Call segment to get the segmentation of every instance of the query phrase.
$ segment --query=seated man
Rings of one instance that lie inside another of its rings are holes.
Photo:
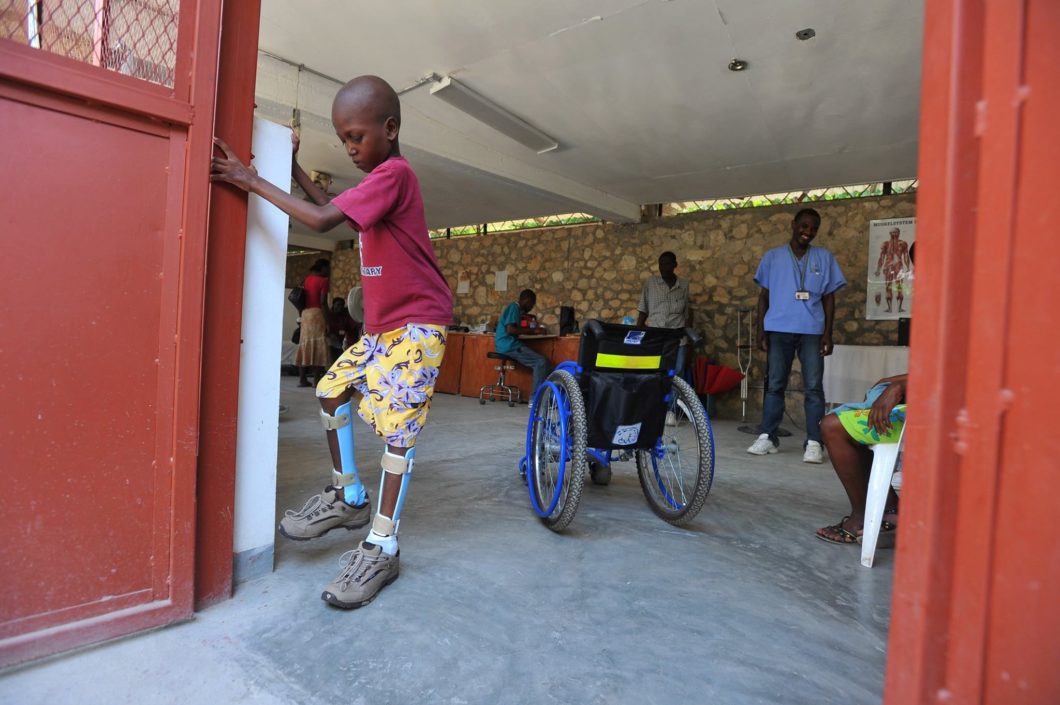
[[[536,295],[533,290],[525,289],[520,292],[518,302],[513,302],[507,305],[499,318],[496,330],[495,345],[496,352],[504,354],[533,370],[533,385],[532,394],[545,379],[549,370],[548,360],[542,355],[528,348],[519,340],[519,336],[547,334],[547,329],[539,324],[530,312],[536,304]]]
[[[905,398],[907,375],[903,374],[881,380],[867,392],[864,403],[842,405],[825,416],[821,424],[822,437],[830,459],[851,503],[851,512],[836,524],[818,529],[816,533],[817,537],[830,543],[847,544],[860,543],[873,456],[870,445],[898,442],[906,415]],[[877,546],[881,548],[893,547],[898,507],[898,498],[893,489],[889,490]]]

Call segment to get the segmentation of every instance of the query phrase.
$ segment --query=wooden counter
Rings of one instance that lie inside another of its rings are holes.
[[[436,391],[447,393],[459,393],[464,396],[477,397],[482,386],[496,382],[498,373],[495,367],[500,361],[487,358],[486,354],[495,350],[493,335],[450,332],[447,338],[447,350],[440,370]],[[524,344],[545,356],[553,366],[563,361],[576,359],[580,340],[579,335],[523,340]],[[524,401],[529,399],[533,375],[528,368],[517,364],[516,369],[508,373],[508,383],[521,388]]]
[[[465,338],[464,333],[449,332],[447,336],[445,353],[435,386],[435,391],[450,394],[457,394],[459,390],[461,368]]]

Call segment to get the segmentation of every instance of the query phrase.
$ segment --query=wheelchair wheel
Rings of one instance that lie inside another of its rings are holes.
[[[558,532],[568,526],[577,509],[583,488],[586,463],[586,423],[583,399],[575,378],[567,372],[558,370],[553,372],[537,391],[532,403],[528,444],[528,485],[532,507],[547,527]]]
[[[682,379],[673,379],[673,400],[669,407],[674,425],[666,425],[654,450],[637,452],[636,460],[641,487],[654,513],[671,524],[681,525],[690,521],[698,514],[710,491],[714,470],[714,445],[711,425],[701,402],[691,387]]]

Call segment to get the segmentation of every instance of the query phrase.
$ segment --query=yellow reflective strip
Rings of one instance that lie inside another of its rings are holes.
[[[598,353],[595,362],[596,367],[616,368],[625,369],[659,369],[661,362],[661,356],[636,356]]]

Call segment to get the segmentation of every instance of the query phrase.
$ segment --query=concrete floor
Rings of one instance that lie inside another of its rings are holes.
[[[657,520],[643,499],[632,462],[618,465],[610,487],[587,486],[576,518],[565,535],[556,535],[537,522],[515,470],[525,431],[527,406],[480,405],[474,400],[438,394],[424,435],[402,526],[402,576],[370,606],[349,613],[329,608],[318,598],[322,588],[339,570],[338,556],[366,532],[335,532],[310,543],[277,540],[275,573],[239,586],[233,599],[197,614],[192,621],[14,671],[0,678],[0,702],[101,705],[144,703],[398,703],[578,703],[861,704],[881,702],[894,552],[882,551],[873,570],[860,567],[857,546],[833,546],[815,539],[813,530],[845,514],[845,497],[829,465],[805,466],[792,438],[778,455],[756,458],[743,452],[753,437],[737,432],[735,422],[716,423],[717,477],[704,510],[686,531]],[[280,424],[279,514],[320,490],[330,470],[312,393],[285,377],[281,400],[291,408]],[[357,426],[358,460],[365,469],[376,465],[381,446],[361,423]],[[378,470],[363,473],[374,491]]]

